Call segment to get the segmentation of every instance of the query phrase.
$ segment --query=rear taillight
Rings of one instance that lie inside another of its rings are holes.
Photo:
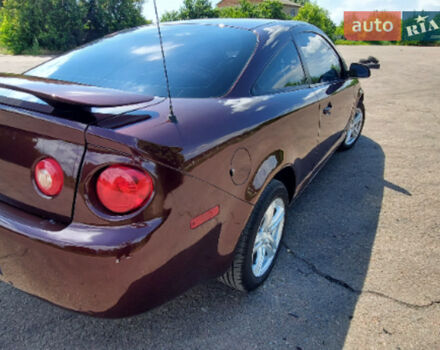
[[[51,158],[47,158],[40,161],[36,164],[35,169],[34,176],[35,182],[38,188],[44,195],[48,196],[53,197],[59,194],[63,188],[64,180],[64,176],[63,171],[59,163],[55,159]]]
[[[98,198],[103,206],[114,213],[123,214],[131,212],[143,206],[149,199],[153,192],[153,181],[150,175],[145,171],[123,165],[113,165],[104,170],[98,177],[96,185],[96,190]]]

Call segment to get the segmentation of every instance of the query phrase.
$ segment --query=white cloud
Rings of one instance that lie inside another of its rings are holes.
[[[258,108],[262,107],[261,106],[261,103],[266,101],[270,99],[272,97],[270,96],[254,96],[256,97],[242,98],[230,99],[224,100],[220,100],[220,103],[230,107],[233,113],[248,111],[256,107],[257,112],[263,110]]]
[[[136,55],[145,56],[145,60],[148,61],[152,61],[161,60],[162,58],[161,50],[159,46],[155,45],[151,45],[147,46],[135,47],[131,50],[131,53]],[[164,43],[164,50],[167,55],[169,55],[171,51],[179,47],[183,46],[183,44]]]
[[[418,0],[417,5],[417,9],[421,10],[434,11],[439,11],[440,9],[440,2],[437,0]]]
[[[265,42],[265,46],[270,46],[271,44],[275,44],[272,46],[275,46],[277,37],[282,33],[288,31],[290,28],[286,26],[282,25],[276,25],[266,28],[263,29],[267,32],[268,32],[269,37],[266,43]]]

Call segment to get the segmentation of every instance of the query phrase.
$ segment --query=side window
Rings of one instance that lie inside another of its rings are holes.
[[[293,43],[290,42],[275,56],[265,69],[261,76],[258,79],[253,89],[253,92],[258,95],[267,94],[278,92],[286,89],[305,84],[307,80],[304,72],[301,63],[298,53]]]
[[[337,80],[341,78],[342,70],[339,57],[333,49],[324,38],[317,34],[306,32],[296,36],[296,40],[300,50],[304,56],[313,84]]]

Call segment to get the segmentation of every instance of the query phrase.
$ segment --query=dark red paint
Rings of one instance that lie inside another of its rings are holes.
[[[152,97],[132,93],[128,93],[117,90],[105,88],[83,85],[60,81],[43,79],[41,78],[22,75],[8,74],[4,73],[0,75],[0,87],[2,87],[21,92],[28,93],[38,97],[44,101],[48,101],[52,105],[54,103],[64,105],[87,107],[109,107],[129,105],[138,103],[152,101]]]
[[[160,304],[181,293],[198,282],[221,275],[232,261],[235,246],[253,208],[265,186],[275,177],[284,181],[292,197],[297,196],[341,142],[349,117],[363,94],[357,80],[349,78],[337,82],[309,86],[289,92],[263,96],[251,96],[251,87],[273,53],[299,31],[318,30],[311,26],[294,22],[225,20],[227,24],[254,29],[259,38],[258,48],[237,82],[225,97],[208,99],[172,99],[177,123],[169,120],[169,100],[135,95],[113,90],[19,77],[0,77],[1,86],[34,94],[54,106],[54,100],[64,106],[88,106],[87,110],[51,108],[44,112],[35,110],[35,106],[2,100],[0,107],[0,259],[1,279],[18,288],[67,308],[99,316],[118,317],[133,315]],[[101,204],[95,189],[97,179],[103,170],[115,163],[146,170],[153,180],[154,192],[143,206],[126,214],[116,215]],[[52,199],[39,195],[32,180],[35,163],[47,157],[56,158],[65,173],[64,185],[60,194]],[[332,119],[322,119],[322,110],[330,101],[333,106]],[[280,29],[275,37],[273,29]]]
[[[220,207],[216,205],[216,207],[210,209],[204,213],[192,219],[190,223],[190,227],[191,229],[195,229],[203,224],[208,221],[213,219],[214,218],[218,215],[220,211]]]

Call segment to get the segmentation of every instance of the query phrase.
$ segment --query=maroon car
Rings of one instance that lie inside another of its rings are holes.
[[[300,193],[335,150],[351,148],[359,138],[364,121],[363,93],[357,78],[370,76],[369,68],[354,63],[349,69],[324,33],[312,25],[293,21],[215,19],[164,24],[162,28],[165,66],[156,27],[148,26],[118,33],[56,58],[21,75],[1,74],[0,80],[0,279],[18,288],[67,308],[103,317],[121,317],[139,313],[166,301],[201,281],[217,277],[230,286],[242,290],[252,290],[264,282],[273,267],[283,234],[287,205]]]

